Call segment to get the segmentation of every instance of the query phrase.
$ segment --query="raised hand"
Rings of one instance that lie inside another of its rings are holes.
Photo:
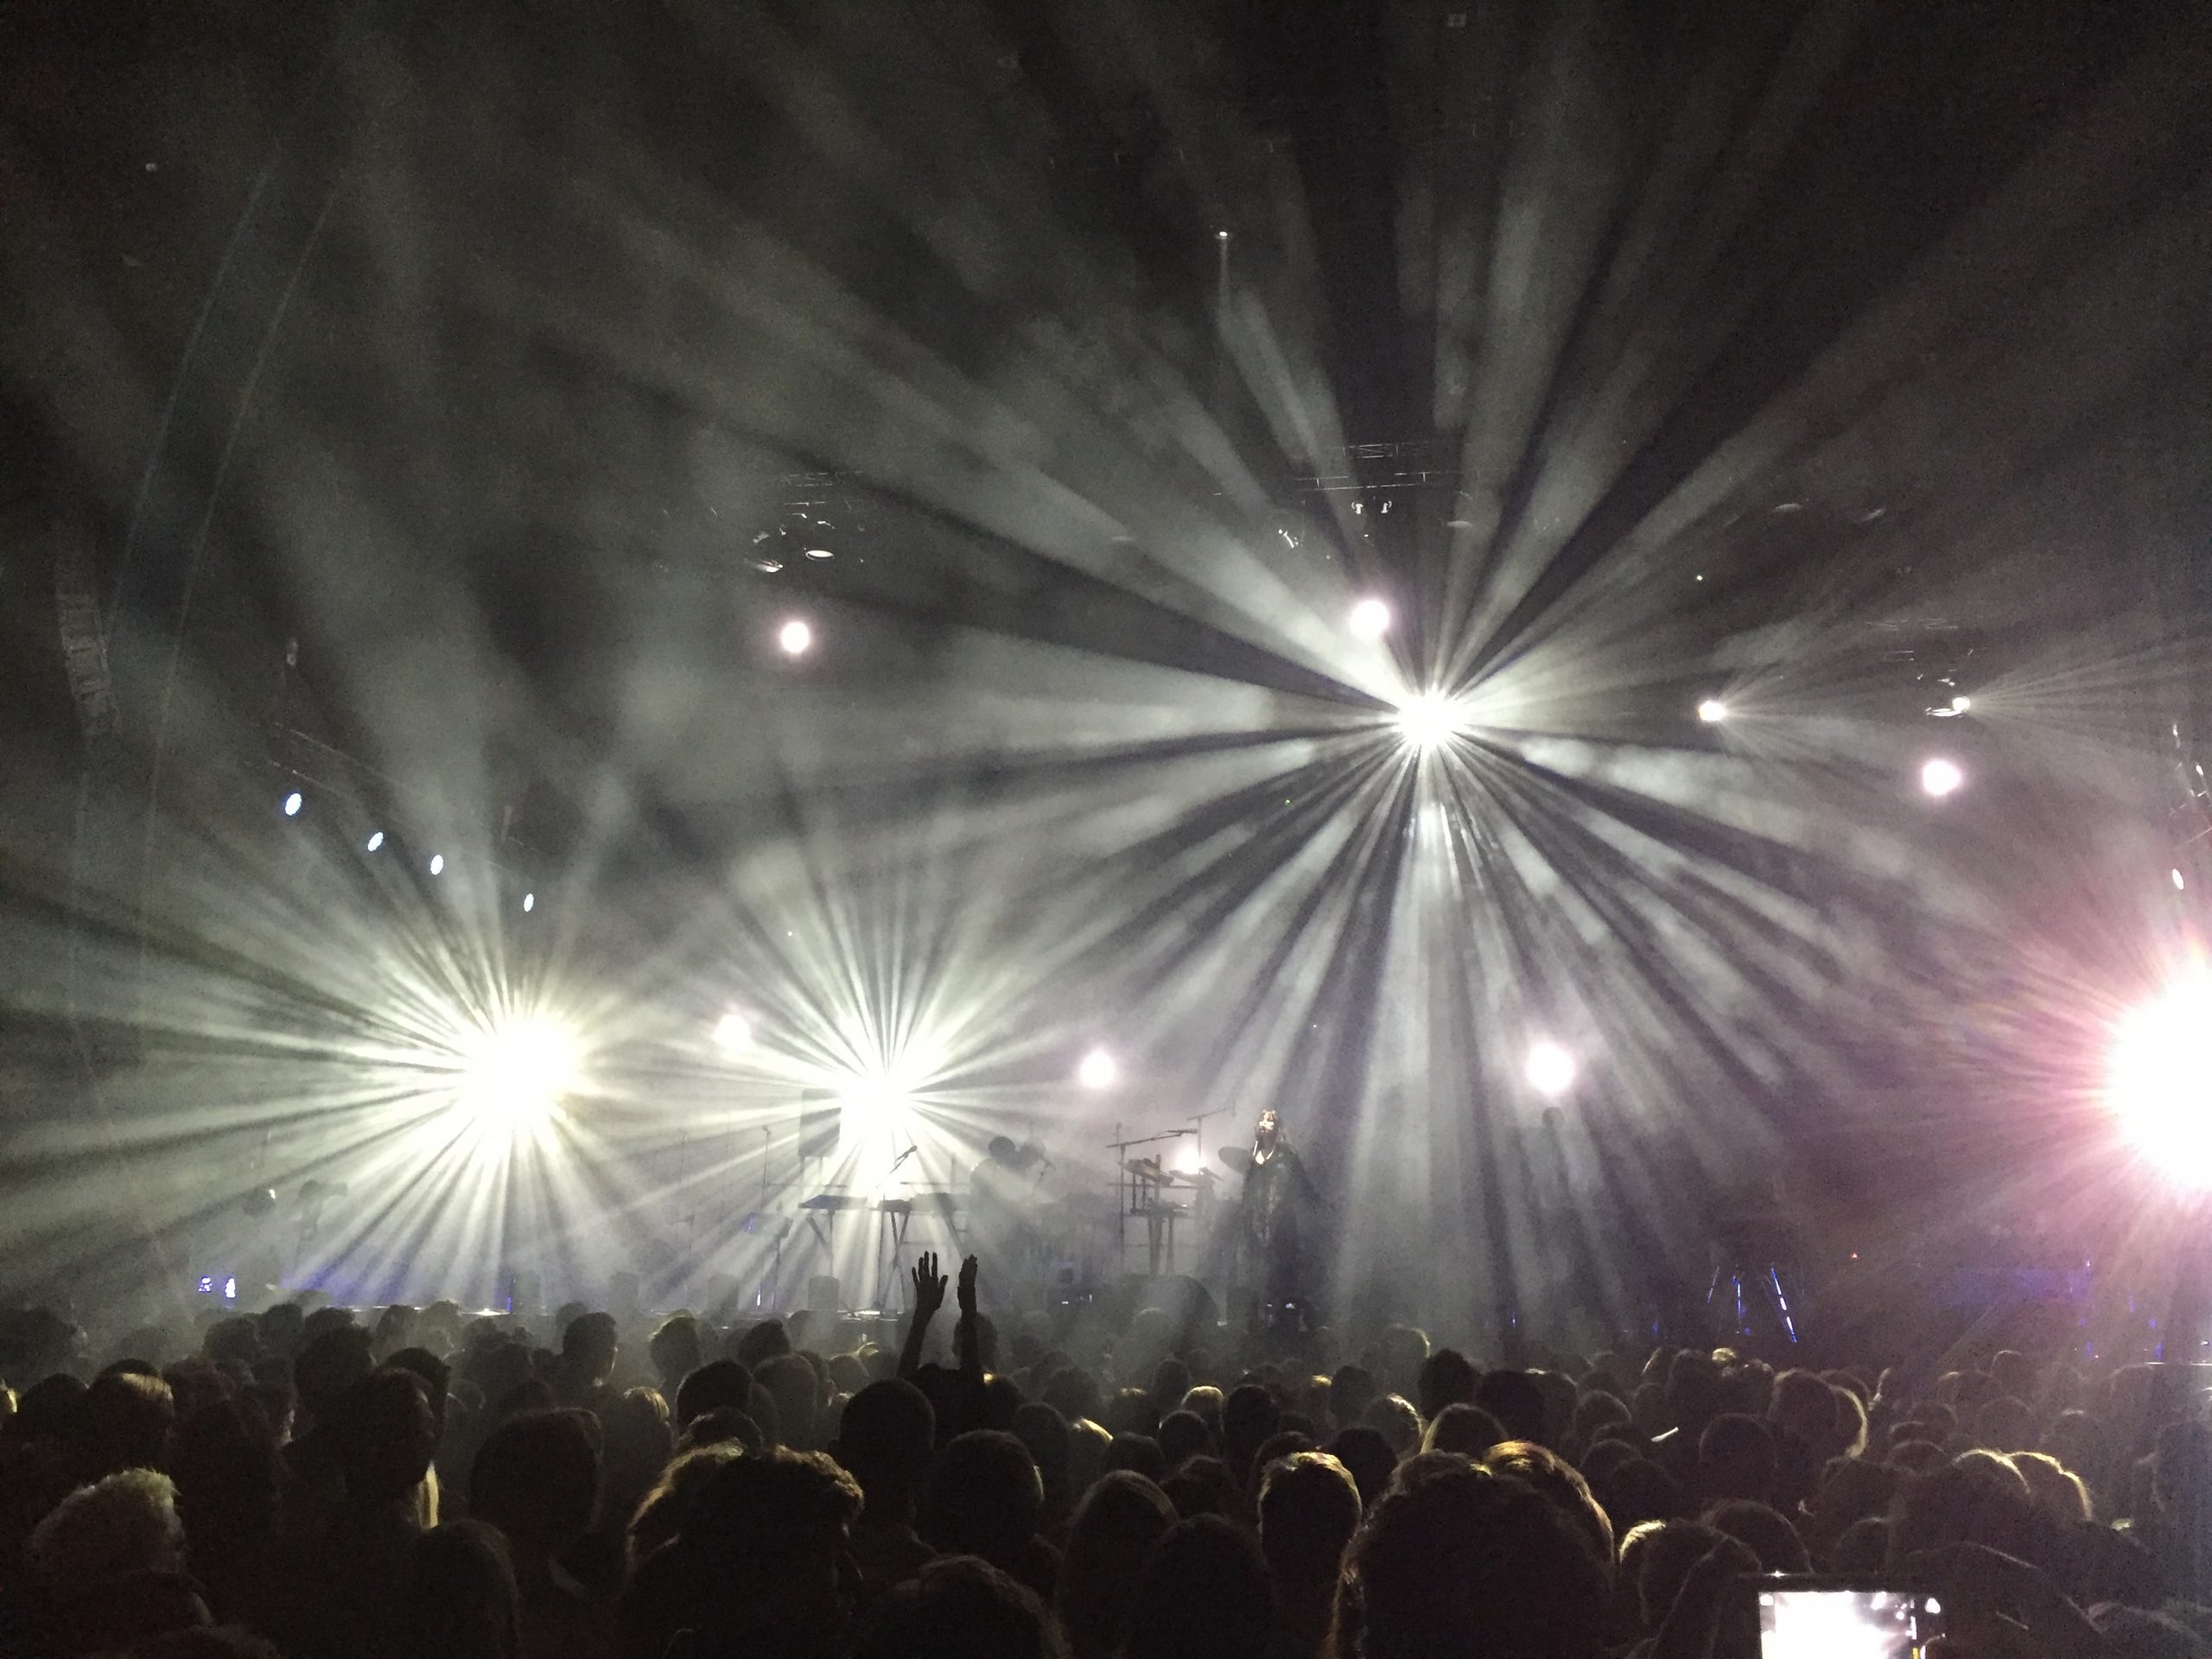
[[[911,1272],[914,1313],[918,1321],[927,1319],[942,1308],[945,1300],[948,1279],[938,1271],[938,1258],[934,1251],[923,1253]],[[968,1269],[963,1268],[963,1295],[966,1296],[969,1280]]]
[[[974,1315],[976,1311],[976,1281],[979,1264],[976,1256],[969,1255],[963,1260],[960,1270],[957,1292],[959,1309],[963,1318]],[[938,1294],[941,1304],[943,1295],[943,1282],[940,1279]]]

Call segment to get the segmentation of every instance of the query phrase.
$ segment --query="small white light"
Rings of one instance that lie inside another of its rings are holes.
[[[429,874],[434,877],[441,874],[445,866],[445,861],[442,854],[434,854],[429,861],[428,867]]]
[[[1965,695],[1957,695],[1951,699],[1950,709],[1955,715],[1963,714],[1969,711],[1972,706],[1972,699]]]
[[[741,1053],[750,1049],[753,1042],[753,1033],[751,1023],[741,1012],[731,1010],[723,1014],[716,1021],[712,1033],[713,1040],[724,1052],[731,1054]]]
[[[1559,1044],[1547,1040],[1534,1044],[1529,1052],[1525,1074],[1531,1087],[1546,1097],[1556,1097],[1565,1093],[1573,1084],[1578,1071],[1573,1056]]]
[[[534,911],[535,902],[535,897],[534,893],[526,893],[524,896],[521,907],[524,913],[530,913]]]
[[[1389,629],[1393,620],[1389,607],[1382,599],[1370,597],[1360,601],[1352,607],[1348,618],[1348,626],[1356,638],[1370,641],[1380,639]]]
[[[2183,873],[2177,868],[2170,871],[2173,886],[2177,891],[2185,890],[2185,881]]]
[[[822,548],[804,549],[804,556],[810,560],[819,561],[827,561],[835,557],[832,550]]]
[[[812,630],[807,622],[799,619],[791,619],[782,625],[778,634],[778,645],[785,655],[795,658],[803,655],[810,650],[813,642]]]
[[[223,1295],[226,1300],[237,1300],[237,1278],[233,1275],[226,1277],[224,1284]]]
[[[365,850],[373,853],[380,849],[385,841],[385,833],[380,830],[372,832],[365,844]]]
[[[1717,699],[1707,698],[1699,702],[1696,712],[1699,719],[1705,723],[1719,723],[1727,720],[1730,712],[1726,704]]]
[[[303,806],[303,797],[300,791],[295,791],[286,796],[282,804],[283,814],[288,817],[297,817]]]
[[[1966,776],[1955,762],[1939,757],[1929,760],[1922,768],[1920,777],[1923,789],[1930,797],[1941,798],[1955,792],[1962,786]]]
[[[1078,1083],[1086,1089],[1096,1091],[1111,1088],[1119,1077],[1119,1069],[1114,1057],[1103,1048],[1094,1048],[1084,1056],[1077,1067],[1077,1077]]]
[[[1221,229],[1217,231],[1217,239],[1224,242],[1230,238],[1230,232],[1226,229]]]

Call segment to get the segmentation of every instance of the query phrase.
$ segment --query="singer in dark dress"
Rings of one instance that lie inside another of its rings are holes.
[[[1272,1324],[1291,1309],[1306,1310],[1313,1287],[1309,1256],[1318,1241],[1320,1196],[1300,1154],[1281,1134],[1276,1113],[1270,1109],[1260,1115],[1243,1187],[1241,1215],[1243,1292],[1247,1297],[1256,1292],[1260,1306],[1253,1311]]]

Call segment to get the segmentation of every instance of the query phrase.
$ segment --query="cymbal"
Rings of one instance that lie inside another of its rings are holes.
[[[1166,1179],[1166,1173],[1155,1159],[1131,1159],[1125,1163],[1124,1167],[1128,1173],[1144,1179],[1160,1181]]]
[[[1217,1154],[1223,1165],[1233,1173],[1244,1173],[1249,1170],[1253,1162],[1252,1152],[1249,1147],[1239,1145],[1226,1145],[1219,1148]]]

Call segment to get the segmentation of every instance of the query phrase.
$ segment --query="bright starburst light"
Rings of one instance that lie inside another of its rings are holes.
[[[1421,753],[1436,750],[1449,743],[1461,730],[1461,711],[1454,701],[1440,692],[1424,692],[1413,696],[1397,706],[1396,722],[1402,739],[1408,747]]]
[[[1924,792],[1933,798],[1941,798],[1953,794],[1963,785],[1966,778],[1962,770],[1955,761],[1938,756],[1927,760],[1920,770],[1920,784]]]
[[[1698,704],[1696,712],[1700,720],[1706,723],[1720,723],[1728,718],[1730,711],[1727,704],[1717,699],[1709,698],[1702,701]]]
[[[1119,1078],[1119,1067],[1112,1054],[1103,1047],[1091,1049],[1083,1056],[1077,1071],[1077,1080],[1084,1088],[1096,1091],[1110,1089]]]
[[[531,1137],[560,1116],[563,1101],[581,1083],[580,1050],[573,1035],[557,1023],[540,1016],[498,1020],[469,1034],[461,1049],[456,1106],[480,1135],[479,1145],[494,1155],[512,1141]]]
[[[2212,1070],[2208,1070],[2204,1039],[2212,1027],[2212,970],[2196,968],[2154,998],[2122,1016],[2113,1029],[2105,1097],[2126,1138],[2164,1178],[2190,1188],[2212,1188]]]
[[[1562,1046],[1549,1040],[1541,1040],[1532,1045],[1526,1059],[1525,1076],[1530,1086],[1546,1098],[1556,1098],[1573,1088],[1579,1070],[1573,1057]]]
[[[726,1054],[737,1055],[749,1052],[753,1046],[754,1036],[752,1022],[743,1013],[734,1009],[723,1013],[715,1022],[712,1031],[712,1037],[715,1046]]]
[[[1348,618],[1348,626],[1354,637],[1367,641],[1378,640],[1389,631],[1393,619],[1389,606],[1381,599],[1370,597],[1361,600],[1352,607]]]

